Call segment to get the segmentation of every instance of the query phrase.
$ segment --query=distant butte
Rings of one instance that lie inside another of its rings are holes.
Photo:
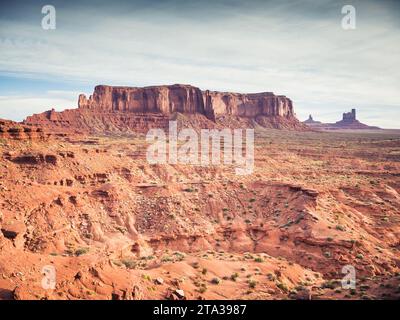
[[[307,118],[307,120],[302,123],[304,123],[308,125],[321,124],[321,122],[319,121],[315,121],[310,113],[308,120]]]
[[[335,123],[323,123],[318,121],[314,121],[311,114],[308,119],[303,122],[305,124],[310,127],[314,129],[328,130],[347,129],[357,129],[355,130],[362,129],[380,129],[379,127],[373,126],[369,126],[360,122],[360,121],[356,119],[356,109],[353,108],[350,112],[343,113],[342,120],[338,121]]]
[[[198,88],[190,85],[175,84],[170,85],[143,87],[121,87],[102,85],[96,86],[92,95],[88,98],[82,94],[78,97],[78,109],[69,109],[58,113],[54,109],[27,117],[23,124],[44,127],[54,131],[66,131],[97,133],[114,133],[145,132],[151,128],[167,128],[169,120],[178,118],[186,124],[203,128],[222,127],[252,127],[259,126],[267,128],[298,130],[309,130],[307,126],[300,122],[295,115],[292,102],[289,98],[269,92],[242,94],[238,93],[211,91],[202,91]]]

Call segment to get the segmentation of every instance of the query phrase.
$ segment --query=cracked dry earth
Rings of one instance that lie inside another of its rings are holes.
[[[279,130],[256,131],[255,169],[252,175],[238,177],[230,166],[151,165],[145,160],[146,144],[141,137],[83,137],[55,138],[48,142],[0,140],[0,299],[400,299],[400,179],[400,133],[388,131],[375,132],[290,132]],[[350,264],[356,269],[356,288],[352,290],[341,288],[342,268]],[[55,289],[43,289],[44,266],[54,266],[56,273]]]

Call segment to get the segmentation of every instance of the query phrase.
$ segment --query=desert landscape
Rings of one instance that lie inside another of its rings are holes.
[[[0,299],[103,299],[112,300],[168,299],[173,300],[196,299],[400,299],[400,130],[351,129],[319,130],[297,120],[291,99],[271,93],[245,94],[202,90],[188,85],[155,86],[142,88],[104,86],[96,86],[91,97],[78,96],[78,108],[59,112],[53,110],[27,117],[22,123],[0,119]],[[254,170],[250,175],[236,175],[232,165],[149,164],[146,158],[146,132],[153,127],[167,129],[170,120],[177,121],[178,127],[195,129],[253,128],[255,133]],[[342,287],[345,265],[355,269],[355,287],[350,289]],[[54,270],[54,277],[45,282]]]
[[[367,0],[346,2],[331,0],[211,0],[123,0],[35,1],[0,1],[0,306],[14,316],[28,305],[41,309],[38,315],[75,317],[86,312],[135,317],[144,313],[146,319],[200,319],[219,318],[254,319],[270,315],[274,307],[281,317],[290,312],[307,317],[327,313],[338,318],[347,313],[346,306],[360,317],[360,312],[378,311],[380,317],[400,300],[400,108],[399,97],[400,67],[400,1]],[[313,308],[323,304],[323,313]]]

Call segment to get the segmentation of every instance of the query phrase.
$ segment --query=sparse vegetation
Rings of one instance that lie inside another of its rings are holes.
[[[135,261],[132,259],[125,259],[121,261],[124,266],[128,269],[134,269],[136,266],[136,261]]]
[[[239,274],[235,272],[235,273],[232,274],[230,278],[231,278],[232,281],[236,281],[239,276]]]
[[[271,281],[275,281],[276,279],[275,275],[271,273],[268,273],[267,276],[268,280]]]
[[[346,231],[345,230],[344,226],[340,225],[336,225],[335,229],[336,227],[336,230],[342,231]]]
[[[288,288],[284,283],[280,282],[278,284],[277,282],[277,287],[283,291],[286,292],[288,292]]]
[[[205,293],[207,290],[207,286],[204,284],[202,285],[198,288],[198,292],[201,293]]]
[[[171,256],[165,255],[161,258],[161,262],[169,262],[173,261],[173,258]]]
[[[75,253],[76,256],[80,256],[88,253],[91,250],[88,248],[80,248],[76,250]]]
[[[255,280],[250,279],[248,282],[250,288],[254,289],[256,287],[257,283]]]
[[[145,274],[143,274],[142,277],[144,279],[151,282],[152,280],[150,276],[151,275]]]
[[[183,253],[178,251],[174,253],[175,257],[175,258],[177,261],[181,261],[184,260],[184,259],[186,255]]]
[[[324,282],[321,287],[324,288],[334,289],[341,284],[340,283],[340,282],[336,280],[330,280],[325,282]]]
[[[331,253],[329,251],[325,251],[323,254],[326,258],[330,258],[331,257]]]

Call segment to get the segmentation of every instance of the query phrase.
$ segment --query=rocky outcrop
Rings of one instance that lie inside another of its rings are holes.
[[[26,165],[42,165],[47,164],[56,165],[57,163],[57,156],[52,154],[44,154],[38,153],[40,154],[30,153],[26,153],[24,154],[15,156],[15,157],[10,156],[6,156],[5,158],[17,164]]]
[[[94,93],[88,99],[82,93],[79,97],[78,104],[79,109],[87,109],[104,112],[120,112],[143,113],[159,113],[168,115],[176,112],[183,113],[205,113],[201,89],[188,85],[154,86],[141,88],[133,87],[117,87],[100,85],[95,87]]]
[[[94,92],[89,98],[82,94],[78,98],[78,109],[72,109],[57,113],[54,109],[46,112],[28,117],[24,122],[26,124],[50,127],[54,130],[69,130],[100,133],[107,132],[146,132],[151,128],[167,128],[169,120],[180,114],[190,117],[195,115],[197,123],[201,122],[198,117],[202,116],[204,120],[233,127],[245,124],[253,126],[257,124],[264,127],[299,129],[303,130],[307,127],[299,122],[295,116],[292,101],[284,96],[277,96],[270,92],[249,94],[209,91],[201,91],[198,87],[176,84],[167,86],[154,86],[141,88],[133,87],[117,87],[102,85],[96,86]]]
[[[270,92],[246,94],[210,91],[206,90],[203,94],[207,112],[214,114],[215,116],[224,115],[255,118],[255,117],[260,115],[269,116],[294,117],[292,101],[284,96],[277,96]]]
[[[41,127],[24,125],[13,121],[8,120],[0,119],[0,138],[10,140],[47,140],[51,135],[43,130]]]

